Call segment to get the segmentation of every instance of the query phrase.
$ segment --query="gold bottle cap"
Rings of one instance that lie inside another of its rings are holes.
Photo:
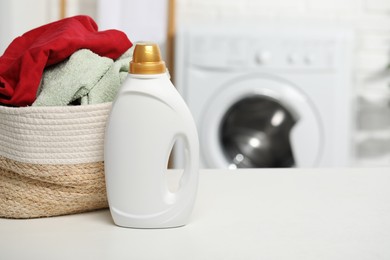
[[[164,61],[162,61],[161,55],[159,47],[156,43],[144,42],[140,42],[142,43],[137,43],[134,50],[133,55],[132,61],[130,63],[129,73],[134,74],[161,74],[166,72],[166,67]]]

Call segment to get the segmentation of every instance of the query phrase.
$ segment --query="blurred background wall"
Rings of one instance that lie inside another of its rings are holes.
[[[354,52],[354,77],[355,93],[353,98],[356,100],[355,113],[356,130],[354,134],[355,151],[356,155],[355,166],[367,166],[390,165],[390,12],[390,0],[240,0],[175,0],[176,25],[207,24],[215,23],[227,25],[240,23],[311,24],[342,26],[348,26],[354,29],[356,36],[356,46]],[[86,14],[92,16],[103,29],[111,27],[126,31],[130,39],[134,41],[141,40],[154,40],[165,46],[166,42],[167,18],[167,7],[168,1],[148,0],[141,1],[107,0],[1,0],[0,5],[0,54],[4,51],[13,38],[28,30],[48,22],[56,20],[63,16],[71,16],[77,14]],[[66,12],[61,14],[61,6],[66,2]]]

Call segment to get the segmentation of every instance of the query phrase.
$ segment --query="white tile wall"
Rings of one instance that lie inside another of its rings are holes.
[[[381,13],[389,13],[390,9],[390,1],[386,0],[365,0],[364,5],[365,3],[366,10],[369,11]]]
[[[357,156],[355,163],[359,165],[390,165],[390,124],[380,122],[390,122],[390,68],[386,69],[390,63],[390,0],[270,0],[177,0],[177,22],[183,24],[224,23],[255,22],[259,23],[266,22],[303,24],[308,23],[313,24],[342,26],[346,25],[355,29],[357,42],[355,51],[354,60],[356,99],[356,132],[354,136],[356,145],[355,147]]]

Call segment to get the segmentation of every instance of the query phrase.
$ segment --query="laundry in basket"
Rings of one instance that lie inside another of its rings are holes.
[[[22,64],[33,54],[43,57],[36,53],[36,41],[43,41],[38,36],[33,41],[29,32],[21,36],[31,41],[22,41],[33,46],[33,50],[27,46],[19,46],[20,39],[13,42],[0,59],[0,84],[2,89],[0,104],[0,217],[13,218],[26,218],[45,217],[83,212],[107,207],[104,176],[103,149],[105,125],[116,92],[127,74],[132,44],[123,33],[115,30],[105,31],[105,34],[112,32],[123,40],[118,48],[118,37],[111,37],[114,41],[106,42],[106,48],[111,50],[107,56],[93,52],[87,46],[96,46],[96,42],[91,45],[84,43],[98,39],[90,36],[102,36],[93,20],[89,17],[77,16],[46,25],[54,34],[57,25],[66,30],[71,30],[70,24],[77,24],[76,28],[88,31],[88,37],[81,40],[84,34],[77,34],[76,40],[78,47],[68,56],[58,59],[66,51],[61,47],[56,46],[58,53],[45,44],[44,48],[52,51],[43,55],[47,62],[37,84],[28,86],[32,79],[36,80],[37,74],[23,74],[25,67],[14,68],[11,74],[6,64],[12,58]],[[28,60],[30,70],[39,71],[43,64],[33,64],[34,60]],[[44,36],[61,43],[61,34]],[[49,63],[51,56],[57,59],[55,64]],[[36,33],[38,29],[44,31],[41,27],[30,31]],[[99,52],[105,53],[104,48],[99,47]],[[21,52],[15,56],[15,50]],[[66,39],[72,41],[72,37]],[[14,74],[15,78],[9,77]],[[67,36],[73,34],[68,32]]]

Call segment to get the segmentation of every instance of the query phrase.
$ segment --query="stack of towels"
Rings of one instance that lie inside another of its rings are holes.
[[[15,39],[0,58],[0,105],[16,107],[31,106],[57,106],[94,104],[108,102],[113,100],[121,84],[127,75],[132,52],[132,43],[122,31],[114,30],[98,31],[97,23],[87,16],[81,15],[60,20],[34,29]]]

